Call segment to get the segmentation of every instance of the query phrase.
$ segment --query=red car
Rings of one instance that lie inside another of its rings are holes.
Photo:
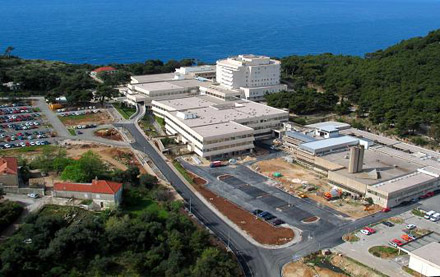
[[[373,234],[377,231],[374,229],[369,227],[365,227],[363,228],[369,232],[369,233]]]
[[[430,192],[426,193],[426,196],[431,197],[435,195],[434,192]]]
[[[391,211],[391,209],[389,208],[383,208],[381,211],[385,213]]]
[[[403,244],[403,242],[397,239],[394,239],[390,242],[393,243],[398,246],[402,246]]]

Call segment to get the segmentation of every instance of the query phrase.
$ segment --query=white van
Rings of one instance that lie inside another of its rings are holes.
[[[432,210],[430,211],[426,213],[425,212],[424,218],[426,219],[430,219],[430,217],[436,213],[434,210]]]
[[[440,220],[440,213],[435,213],[435,214],[431,216],[430,221],[436,222],[436,221]]]

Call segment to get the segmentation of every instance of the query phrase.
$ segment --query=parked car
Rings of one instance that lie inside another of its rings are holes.
[[[383,221],[382,224],[388,227],[392,227],[395,225],[391,222],[387,221]]]
[[[426,213],[425,212],[424,218],[429,220],[431,216],[435,214],[436,212],[433,210],[430,211]]]
[[[407,226],[406,224],[406,228],[409,230],[412,230],[418,227],[414,224],[408,224]]]
[[[286,223],[282,220],[280,219],[276,219],[270,222],[273,226],[277,226]]]
[[[365,235],[370,235],[371,234],[368,230],[362,229],[361,228],[360,232]]]
[[[381,211],[385,213],[391,211],[391,209],[389,208],[383,208]]]
[[[34,199],[39,198],[39,195],[37,194],[31,193],[30,192],[27,196]]]
[[[430,217],[430,221],[431,221],[435,222],[440,220],[440,213],[436,213]]]
[[[389,242],[389,244],[395,247],[400,246],[402,246],[404,243],[401,241],[397,239],[393,239],[393,240]]]
[[[403,240],[408,242],[414,240],[414,238],[413,238],[407,234],[403,234],[402,236],[401,234],[401,237]]]
[[[255,211],[254,209],[252,213],[255,215],[258,215],[263,212],[263,211],[259,209],[255,209]]]

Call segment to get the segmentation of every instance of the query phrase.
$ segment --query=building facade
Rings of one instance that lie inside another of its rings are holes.
[[[18,187],[19,185],[18,172],[18,162],[16,158],[12,157],[4,157],[0,158],[0,183],[4,187]]]
[[[63,198],[71,198],[76,199],[91,200],[101,208],[103,209],[112,208],[117,206],[121,203],[122,199],[122,184],[114,182],[102,180],[93,180],[92,183],[55,183],[53,190],[53,196]]]
[[[287,89],[287,86],[280,84],[280,75],[281,65],[280,61],[274,60],[266,56],[244,55],[241,55],[217,61],[216,66],[216,82],[227,89],[234,90],[240,90],[246,99],[258,101],[259,100],[263,100],[265,95],[268,94],[278,92]]]
[[[274,137],[274,130],[278,130],[282,127],[282,123],[288,121],[288,113],[285,111],[247,100],[227,101],[223,101],[217,98],[210,96],[198,96],[171,100],[157,101],[152,101],[152,107],[153,113],[157,116],[165,119],[165,128],[168,135],[176,135],[178,141],[187,145],[189,151],[193,151],[200,156],[211,159],[215,158],[232,156],[253,150],[255,140],[268,139]]]

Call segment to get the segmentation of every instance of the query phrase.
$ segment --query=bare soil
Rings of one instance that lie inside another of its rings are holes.
[[[322,268],[318,266],[314,266],[306,264],[302,261],[292,262],[286,264],[283,269],[282,274],[283,277],[303,277],[301,276],[310,277],[318,276],[323,277],[338,277],[347,276],[347,275],[340,273],[335,272],[330,269],[326,268]],[[332,265],[341,269],[345,272],[351,276],[362,277],[381,277],[378,273],[368,267],[358,263],[342,255],[337,254],[333,254],[329,260]]]
[[[204,187],[205,180],[193,174],[191,174],[196,185],[194,186],[199,193],[200,193],[217,208],[220,212],[237,225],[259,243],[269,245],[282,245],[291,241],[294,237],[294,233],[292,229],[283,227],[275,227],[266,222],[259,219],[247,211],[222,197],[221,197]]]
[[[100,125],[101,124],[105,124],[110,123],[112,122],[112,118],[108,112],[107,110],[102,110],[99,112],[100,113],[75,116],[59,117],[65,126],[73,126],[81,124],[92,124],[92,123]]]
[[[328,183],[327,179],[313,171],[305,168],[297,164],[290,163],[281,158],[276,159],[268,160],[258,162],[251,166],[252,168],[261,174],[277,181],[276,187],[282,190],[293,195],[297,195],[303,193],[313,200],[327,206],[339,211],[353,218],[360,218],[378,212],[381,208],[376,205],[372,205],[367,210],[363,204],[357,200],[347,199],[340,199],[332,201],[328,201],[320,195],[332,189],[332,188]],[[275,177],[272,175],[276,172],[282,173],[282,177]],[[316,188],[316,190],[308,191],[308,188]]]
[[[123,140],[121,135],[116,129],[112,128],[110,129],[101,129],[94,132],[95,136],[96,136],[107,139],[117,141],[121,141]]]
[[[121,170],[125,170],[131,165],[137,166],[142,174],[146,173],[145,169],[141,166],[131,150],[123,148],[119,148],[109,147],[99,145],[91,144],[84,145],[76,145],[67,147],[67,153],[69,157],[75,158],[79,158],[83,154],[89,150],[97,154],[112,168],[116,168]]]

